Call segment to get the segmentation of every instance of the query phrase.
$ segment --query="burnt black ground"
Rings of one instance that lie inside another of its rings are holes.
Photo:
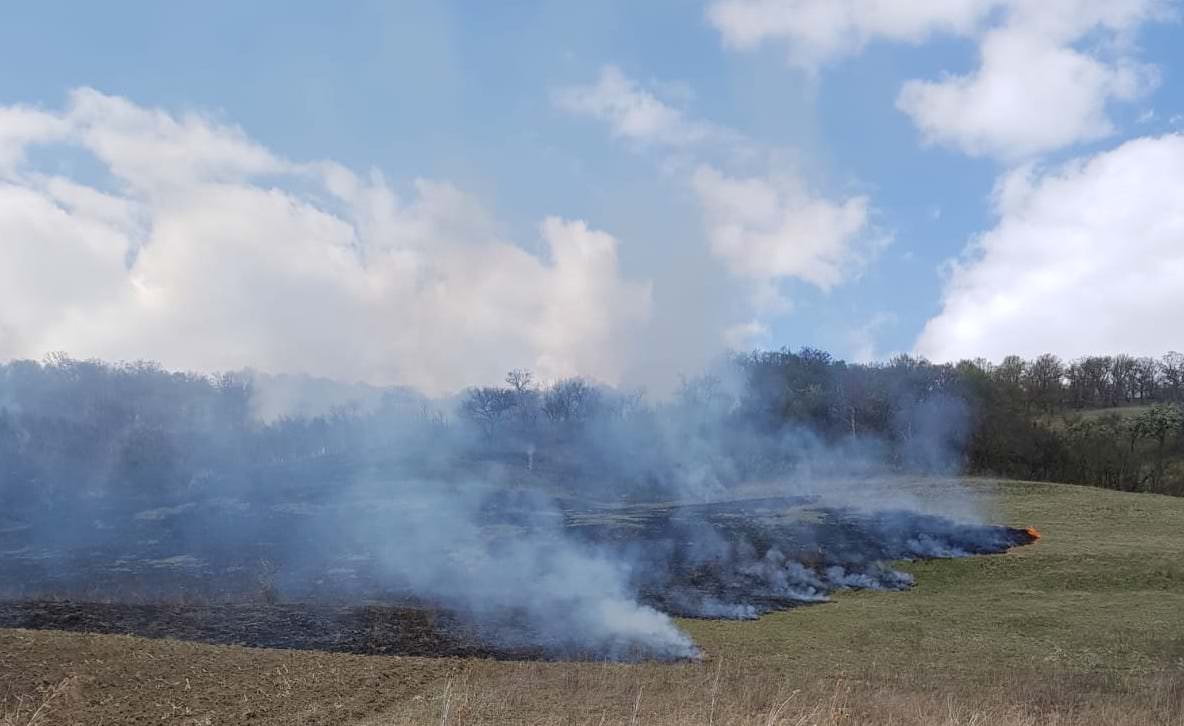
[[[200,642],[352,653],[540,659],[597,659],[602,654],[567,650],[541,640],[516,613],[482,614],[479,618],[426,603],[380,579],[363,552],[333,552],[322,561],[284,562],[282,540],[262,537],[223,548],[190,549],[176,518],[203,516],[201,506],[192,506],[100,525],[132,528],[135,548],[93,546],[83,549],[57,549],[38,541],[34,529],[8,528],[0,537],[0,628],[42,629],[164,637]],[[566,503],[562,526],[571,538],[634,563],[632,585],[643,603],[677,616],[748,618],[825,599],[830,590],[851,587],[902,589],[911,583],[888,565],[892,560],[999,553],[1032,540],[1023,530],[968,524],[907,512],[869,512],[822,507],[802,497],[774,497],[687,505],[592,506]],[[254,522],[254,532],[267,533],[300,526],[300,506],[216,509],[220,517],[263,516],[266,527]],[[533,513],[510,505],[487,512],[489,526],[531,527]],[[786,562],[803,566],[814,584],[782,581]]]
[[[0,601],[0,628],[11,628],[133,635],[229,645],[323,651],[371,655],[402,655],[448,657],[498,657],[520,659],[540,659],[546,654],[544,648],[490,648],[464,619],[446,611],[374,605],[348,607],[309,603],[274,604],[252,603],[227,604],[109,603],[62,600]]]

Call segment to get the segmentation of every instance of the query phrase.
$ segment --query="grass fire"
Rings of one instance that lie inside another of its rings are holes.
[[[90,364],[72,364],[101,376],[86,388],[61,377],[61,368],[45,367],[40,401],[22,408],[21,426],[76,419],[78,411],[109,410],[115,393],[137,407],[136,389],[164,383],[175,404],[134,416],[157,416],[188,441],[163,460],[159,442],[107,458],[129,432],[110,427],[71,460],[28,459],[28,470],[48,473],[68,462],[87,477],[82,492],[67,492],[68,480],[11,509],[2,538],[0,625],[170,637],[210,642],[371,654],[476,655],[509,658],[667,661],[699,658],[700,649],[672,617],[741,620],[828,600],[839,590],[907,590],[914,579],[895,562],[999,554],[1037,539],[1036,531],[984,524],[971,508],[939,515],[942,505],[960,506],[955,491],[943,501],[924,501],[895,490],[885,452],[873,441],[828,442],[808,430],[761,430],[720,393],[701,399],[691,386],[678,401],[650,407],[619,392],[574,380],[546,388],[506,388],[507,411],[493,418],[479,389],[456,403],[423,399],[384,400],[372,411],[319,419],[286,418],[271,422],[218,418],[249,390],[230,376],[211,381]]]
[[[1184,726],[1184,103],[1183,0],[769,0],[78,2],[6,2],[0,22],[0,214],[0,726]]]
[[[1068,497],[959,477],[963,408],[947,397],[901,398],[903,426],[896,438],[767,423],[757,380],[735,361],[659,400],[578,379],[543,385],[516,371],[506,386],[435,398],[400,388],[319,413],[299,412],[291,379],[283,383],[292,414],[264,416],[254,407],[274,382],[260,374],[193,375],[137,366],[61,360],[3,367],[5,500],[0,536],[0,676],[21,690],[3,702],[13,715],[40,698],[52,713],[102,714],[113,723],[149,706],[137,699],[102,701],[96,684],[153,677],[109,649],[129,649],[195,682],[260,681],[251,664],[268,662],[278,688],[259,705],[279,723],[294,716],[289,692],[300,682],[319,707],[382,672],[416,686],[366,685],[376,702],[350,700],[360,720],[379,712],[412,724],[449,718],[490,723],[612,710],[618,700],[644,712],[635,689],[649,692],[651,713],[711,722],[718,707],[726,724],[787,709],[800,721],[818,705],[791,710],[794,689],[829,704],[841,687],[846,709],[870,708],[887,672],[915,674],[906,689],[942,692],[970,661],[987,673],[1029,673],[1032,685],[1090,661],[1093,644],[1076,638],[1133,614],[1135,624],[1107,644],[1133,663],[1157,663],[1175,651],[1147,623],[1168,622],[1177,581],[1172,509]],[[1063,512],[1147,536],[1138,553],[1066,524]],[[1169,598],[1149,605],[1107,593],[1109,605],[1082,608],[1074,592],[1124,593],[1117,573]],[[224,701],[186,707],[241,720]],[[1104,682],[1088,692],[1134,693],[1145,687]],[[539,683],[532,689],[506,682],[527,667]],[[705,706],[676,698],[673,690],[704,694]],[[556,693],[583,694],[556,712]],[[907,708],[932,715],[937,705],[910,701]],[[313,722],[337,723],[339,713],[321,712]],[[511,692],[521,701],[501,703],[489,694]],[[1048,647],[1032,648],[1026,633],[1038,633]],[[1069,640],[1057,623],[1075,622]]]

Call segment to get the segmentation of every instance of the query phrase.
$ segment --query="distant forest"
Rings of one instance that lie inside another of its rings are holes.
[[[809,348],[736,354],[718,373],[682,381],[674,396],[651,402],[643,392],[613,389],[579,378],[541,383],[528,371],[512,371],[501,386],[471,388],[446,401],[430,400],[404,388],[368,389],[371,395],[319,411],[261,419],[254,403],[267,378],[248,373],[204,375],[166,371],[156,364],[80,361],[61,355],[0,365],[0,510],[20,511],[101,494],[164,499],[344,484],[352,477],[380,475],[415,457],[415,476],[493,471],[569,487],[596,486],[598,494],[658,493],[716,487],[774,474],[803,461],[822,470],[965,473],[1084,484],[1120,490],[1184,495],[1184,355],[1172,352],[1158,359],[1095,355],[1066,363],[1054,356],[939,364],[904,355],[879,364],[850,364]]]

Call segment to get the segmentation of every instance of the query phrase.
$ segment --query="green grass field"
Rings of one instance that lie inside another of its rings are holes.
[[[913,591],[840,593],[832,603],[773,614],[754,622],[681,621],[707,654],[702,662],[677,665],[511,662],[346,656],[215,647],[132,638],[0,630],[0,696],[13,716],[0,725],[28,724],[11,705],[24,688],[22,704],[33,704],[49,683],[67,684],[71,694],[36,723],[92,723],[142,712],[144,723],[237,723],[249,711],[251,723],[466,724],[976,724],[1184,724],[1184,499],[1048,484],[972,480],[965,484],[1001,523],[1039,528],[1041,541],[1004,555],[907,564],[918,580]],[[909,484],[921,495],[950,483],[918,481]]]
[[[1108,416],[1116,416],[1122,419],[1133,419],[1151,408],[1153,404],[1141,403],[1112,406],[1107,406],[1096,408],[1074,409],[1070,408],[1059,411],[1053,414],[1045,414],[1039,417],[1043,422],[1056,428],[1063,426],[1067,419],[1076,418],[1087,420],[1102,418]]]

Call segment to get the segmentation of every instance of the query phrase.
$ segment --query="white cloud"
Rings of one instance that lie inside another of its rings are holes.
[[[400,198],[378,174],[366,180],[333,163],[296,164],[280,159],[239,130],[196,115],[181,117],[89,90],[80,90],[60,114],[0,107],[0,146],[10,163],[0,189],[0,358],[41,355],[52,350],[116,359],[153,358],[172,366],[211,371],[249,366],[272,371],[298,371],[344,379],[405,383],[436,391],[497,379],[510,367],[532,366],[545,378],[582,373],[613,383],[627,368],[651,316],[650,284],[624,279],[618,268],[616,239],[581,222],[547,218],[539,228],[549,254],[536,256],[500,238],[496,224],[475,200],[447,184],[419,181],[409,199]],[[114,181],[95,186],[30,167],[25,151],[32,144],[83,150],[93,155]]]
[[[722,132],[709,124],[687,118],[682,111],[668,104],[627,76],[617,67],[610,65],[602,68],[597,83],[590,85],[564,87],[553,92],[553,102],[561,109],[572,114],[593,118],[607,123],[614,137],[627,139],[639,143],[675,147],[697,144],[719,136]]]
[[[729,47],[748,49],[769,41],[785,44],[792,64],[808,71],[860,50],[872,40],[919,43],[939,34],[974,37],[979,46],[979,65],[973,72],[930,80],[909,80],[896,99],[898,109],[910,116],[927,142],[948,146],[972,155],[992,156],[1010,161],[1105,137],[1114,131],[1108,112],[1109,104],[1142,98],[1159,80],[1155,67],[1139,63],[1131,38],[1142,24],[1172,17],[1177,0],[962,0],[939,2],[920,0],[715,0],[707,14]]]
[[[47,142],[63,135],[67,132],[66,124],[60,119],[37,109],[21,106],[0,107],[0,178],[11,172],[16,165],[24,159],[24,150],[29,144]]]
[[[234,180],[249,176],[290,171],[290,166],[250,139],[237,127],[218,124],[206,118],[191,114],[178,118],[162,110],[140,107],[123,98],[103,94],[91,89],[83,88],[71,92],[68,121],[78,141],[127,184],[135,185],[140,193],[165,191],[171,185],[187,185],[196,179],[207,181]]]
[[[1010,353],[1031,356],[1050,351],[1067,357],[1102,351],[1157,354],[1178,346],[1184,295],[1184,135],[1171,135],[1133,140],[1115,149],[1047,172],[1024,168],[1005,177],[996,190],[997,226],[977,240],[971,251],[973,259],[955,265],[946,289],[941,313],[928,322],[914,349],[919,353],[940,361],[981,356],[997,359]]]
[[[894,41],[918,43],[937,33],[968,34],[1003,0],[862,0],[715,0],[707,10],[708,19],[720,32],[726,45],[739,49],[752,49],[766,42],[781,42],[785,44],[791,65],[813,71],[821,65],[858,52],[870,41],[881,38]]]
[[[614,137],[668,148],[679,154],[662,165],[677,177],[689,176],[691,188],[703,212],[710,249],[734,277],[749,283],[751,308],[760,315],[786,314],[793,306],[782,294],[779,283],[788,279],[801,280],[827,290],[844,281],[863,262],[867,236],[868,199],[859,196],[834,202],[810,190],[800,176],[778,163],[778,150],[759,147],[735,130],[690,117],[663,102],[613,66],[605,66],[596,85],[563,88],[554,94],[554,101],[562,110],[604,121]],[[774,171],[731,176],[700,159],[721,148],[733,163],[763,157],[765,167],[774,167]],[[761,323],[757,321],[735,325],[724,337],[733,347]]]
[[[763,323],[758,320],[753,320],[748,322],[735,325],[726,330],[724,337],[727,345],[731,350],[745,352],[768,344],[770,336],[769,328]]]
[[[1080,50],[1071,45],[1084,34],[1103,25],[1083,22],[1064,29],[1055,23],[1042,23],[1031,18],[1032,13],[1016,10],[1006,26],[986,33],[980,43],[980,66],[971,74],[934,81],[911,80],[904,85],[897,99],[897,107],[912,118],[927,142],[950,146],[968,154],[1015,160],[1075,144],[1100,139],[1115,132],[1106,110],[1109,103],[1138,99],[1157,83],[1155,68],[1139,64],[1126,54],[1106,61],[1096,53]],[[1062,2],[1063,12],[1074,14],[1086,11]],[[1115,19],[1129,21],[1134,15]]]
[[[828,290],[846,279],[863,259],[857,245],[867,231],[868,204],[866,197],[855,197],[836,202],[811,194],[794,176],[730,177],[705,164],[693,174],[692,184],[706,217],[711,248],[733,274],[759,283],[757,290],[767,295],[769,285],[781,279],[795,278]]]

